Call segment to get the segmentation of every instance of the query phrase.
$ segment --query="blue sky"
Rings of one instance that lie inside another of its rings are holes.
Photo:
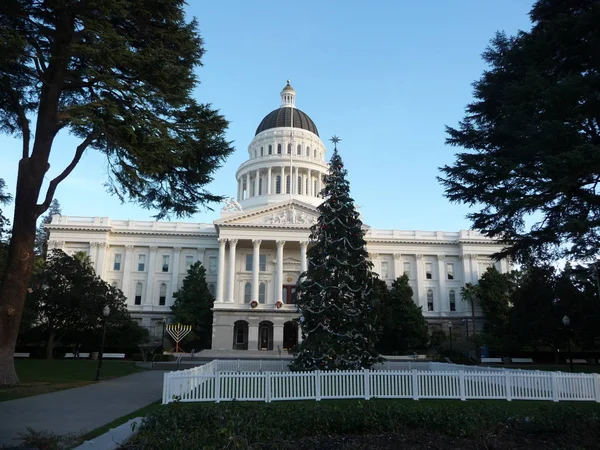
[[[230,0],[207,2],[189,0],[188,15],[197,17],[206,52],[198,75],[201,82],[195,93],[199,101],[213,104],[231,122],[226,137],[233,142],[237,150],[217,172],[209,190],[215,194],[236,196],[235,170],[247,159],[247,148],[261,119],[280,104],[279,93],[288,78],[297,93],[296,104],[314,120],[331,156],[332,145],[328,140],[334,134],[342,138],[339,149],[349,173],[351,192],[363,215],[363,220],[372,227],[387,229],[456,230],[469,228],[468,207],[448,203],[436,178],[439,166],[452,163],[457,149],[445,146],[445,125],[455,126],[463,116],[465,107],[472,97],[472,82],[479,78],[485,68],[480,56],[497,30],[511,34],[531,28],[528,13],[533,0],[485,1],[481,0],[365,1],[346,0],[289,2]],[[130,203],[123,204],[106,192],[107,168],[101,155],[89,151],[71,176],[60,185],[56,194],[65,215],[90,216],[108,216],[118,219],[150,220],[154,213]],[[14,194],[21,141],[0,134],[0,175]],[[47,179],[55,177],[68,163],[78,141],[63,133],[56,140]],[[206,211],[184,221],[209,222],[219,217],[220,205],[214,205],[214,212]]]

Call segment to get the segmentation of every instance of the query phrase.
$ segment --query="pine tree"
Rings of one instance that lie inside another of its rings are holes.
[[[381,306],[380,313],[382,325],[382,333],[379,341],[378,348],[383,354],[402,354],[411,351],[426,349],[429,341],[429,332],[427,324],[422,312],[422,308],[415,304],[413,298],[413,291],[405,274],[394,281]]]
[[[199,346],[204,349],[211,348],[212,326],[212,320],[213,318],[212,309],[214,302],[214,296],[210,293],[206,280],[206,271],[200,262],[195,262],[189,269],[187,275],[183,281],[183,286],[173,295],[176,299],[171,309],[175,317],[175,321],[184,324],[193,326],[193,334],[192,339],[196,340]]]
[[[378,334],[375,319],[373,288],[374,280],[364,238],[364,231],[349,191],[349,183],[346,179],[347,171],[337,150],[338,137],[331,139],[336,144],[323,191],[319,194],[326,199],[318,208],[320,215],[318,221],[311,229],[310,238],[313,244],[307,252],[308,270],[302,274],[297,288],[298,298],[297,303],[303,340],[294,350],[294,360],[291,367],[295,370],[336,370],[353,370],[370,367],[380,359],[375,347]]]

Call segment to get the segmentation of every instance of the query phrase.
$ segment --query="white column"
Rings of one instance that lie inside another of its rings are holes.
[[[255,172],[255,181],[254,192],[254,196],[258,196],[259,194],[259,172],[258,168]]]
[[[237,200],[239,201],[243,200],[243,183],[241,178],[239,179],[238,180],[238,193]]]
[[[218,239],[219,245],[218,268],[217,289],[216,302],[224,302],[224,292],[225,270],[225,248],[227,239],[223,238]]]
[[[169,298],[173,298],[173,294],[178,291],[179,273],[180,267],[181,247],[174,247],[173,252],[172,277],[171,275],[171,294]]]
[[[157,247],[151,245],[150,250],[147,281],[146,296],[144,304],[147,305],[152,305],[154,302],[154,277],[156,269],[156,265]]]
[[[247,198],[251,197],[251,193],[250,176],[250,172],[247,172],[246,175],[246,188]]]
[[[313,186],[311,173],[311,169],[308,169],[308,175],[307,173],[308,181],[308,190],[306,194],[307,195],[312,196],[316,195],[313,192]]]
[[[133,255],[133,251],[134,245],[125,245],[125,251],[123,267],[123,276],[121,289],[125,297],[129,299],[130,295],[130,279],[132,264]]]
[[[198,261],[206,268],[204,260],[205,256],[205,248],[197,248],[197,261]]]
[[[271,167],[268,167],[267,184],[267,193],[269,196],[272,192],[271,193],[272,175],[272,171]]]
[[[307,254],[306,256],[307,251],[308,241],[300,241],[300,257],[301,266],[300,271],[303,272],[307,271]]]
[[[445,254],[437,254],[438,264],[439,289],[440,309],[442,311],[450,311],[449,302],[446,290],[446,279]]]
[[[399,253],[395,253],[393,254],[394,262],[394,279],[398,279],[397,278],[402,276],[402,255]]]
[[[373,265],[372,270],[376,273],[380,275],[380,269],[379,258],[379,254],[375,253],[369,253],[369,258]]]
[[[102,242],[98,244],[98,255],[96,263],[96,273],[100,278],[104,279],[106,255],[110,245],[106,242]]]
[[[275,301],[282,301],[283,277],[283,252],[285,241],[276,241],[277,247],[277,281],[276,286]]]
[[[236,239],[228,239],[229,245],[229,265],[227,298],[227,302],[233,303],[234,299],[235,274],[236,264],[236,248],[238,240]]]
[[[293,183],[291,187],[292,193],[299,194],[301,193],[299,192],[298,191],[298,185],[299,169],[297,165],[295,168],[295,171],[293,179]]]
[[[474,284],[478,283],[479,278],[479,274],[478,255],[476,254],[471,254],[470,257],[470,263],[471,271],[472,283]]]
[[[322,191],[322,174],[321,172],[317,172],[317,193]]]
[[[285,171],[285,166],[282,166],[281,169],[281,176],[280,193],[282,194],[286,193]]]
[[[260,248],[261,240],[253,240],[253,253],[252,276],[252,284],[251,301],[259,301],[259,280]]]
[[[422,259],[423,255],[421,254],[416,254],[416,269],[417,275],[416,273],[417,279],[417,300],[416,302],[417,306],[421,306],[424,304],[423,299],[423,286],[424,278],[423,263]]]

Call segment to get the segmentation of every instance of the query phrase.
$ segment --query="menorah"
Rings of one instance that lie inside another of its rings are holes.
[[[180,351],[179,343],[190,333],[192,329],[192,325],[184,325],[177,323],[179,324],[170,324],[165,327],[169,335],[172,337],[176,344],[175,349],[175,353],[181,352]]]

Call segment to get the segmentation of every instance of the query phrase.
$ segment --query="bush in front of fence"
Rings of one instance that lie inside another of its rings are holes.
[[[148,449],[245,448],[296,448],[294,443],[304,439],[335,436],[379,435],[393,433],[422,434],[423,438],[464,439],[481,444],[496,443],[495,448],[511,448],[512,444],[505,447],[496,445],[504,439],[542,439],[549,442],[564,443],[566,448],[575,443],[586,449],[585,441],[595,445],[595,436],[600,435],[600,407],[595,404],[556,404],[532,402],[479,402],[380,400],[361,401],[357,400],[317,401],[270,403],[246,402],[188,404],[174,403],[162,407],[147,417],[128,449]]]

